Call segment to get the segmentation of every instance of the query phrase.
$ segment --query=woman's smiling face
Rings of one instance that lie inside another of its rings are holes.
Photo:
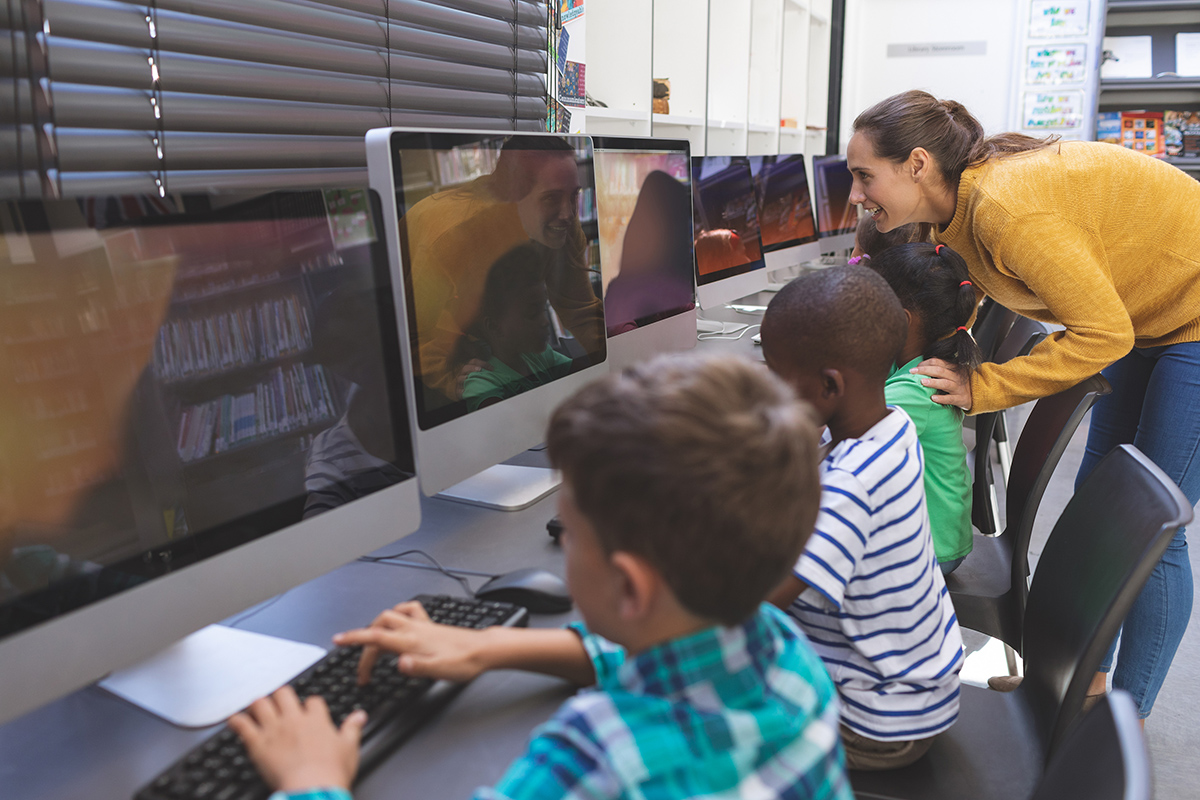
[[[926,221],[917,218],[923,196],[920,182],[915,179],[912,165],[908,162],[898,164],[877,156],[872,142],[866,134],[861,132],[853,135],[847,147],[847,165],[854,178],[849,202],[862,205],[865,211],[871,214],[879,231],[885,233],[907,223]]]

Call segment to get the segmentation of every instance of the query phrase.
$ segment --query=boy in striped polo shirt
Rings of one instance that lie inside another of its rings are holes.
[[[479,631],[433,624],[415,602],[383,613],[372,627],[334,638],[340,644],[366,644],[368,667],[378,647],[400,653],[399,668],[409,674],[465,681],[488,669],[521,668],[557,675],[586,688],[563,705],[494,788],[480,789],[475,797],[491,800],[753,798],[852,800],[837,734],[837,694],[819,659],[787,615],[763,601],[764,588],[778,583],[801,552],[816,516],[819,492],[816,430],[810,413],[784,383],[744,360],[665,357],[611,376],[582,390],[554,413],[547,437],[550,460],[564,473],[559,502],[567,580],[585,623],[563,630],[493,628]],[[363,712],[354,712],[337,731],[319,697],[301,704],[287,687],[230,721],[279,799],[344,800],[355,771]]]
[[[903,410],[885,405],[884,384],[908,334],[905,313],[890,287],[879,275],[864,267],[846,266],[810,273],[793,281],[774,298],[764,316],[761,333],[764,357],[772,370],[788,381],[828,425],[829,449],[821,464],[822,499],[816,528],[791,574],[770,597],[800,623],[836,683],[842,703],[841,733],[850,769],[885,769],[904,766],[918,759],[957,718],[962,644],[956,617],[935,555],[925,503],[922,454],[913,424]]]

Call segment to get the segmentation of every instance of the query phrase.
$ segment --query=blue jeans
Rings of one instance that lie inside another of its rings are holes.
[[[1177,483],[1193,507],[1200,497],[1200,343],[1185,343],[1151,348],[1137,348],[1102,372],[1113,388],[1113,393],[1100,398],[1094,407],[1085,453],[1076,481],[1076,488],[1102,457],[1119,444],[1132,443]],[[1112,685],[1132,693],[1142,719],[1148,716],[1187,626],[1193,602],[1193,578],[1183,529],[1179,530],[1128,613],[1119,642],[1119,654]],[[1099,671],[1110,671],[1118,642],[1113,641]]]

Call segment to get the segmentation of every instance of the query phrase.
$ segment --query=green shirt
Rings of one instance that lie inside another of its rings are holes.
[[[935,403],[930,399],[937,390],[920,384],[921,376],[909,372],[923,360],[919,357],[894,369],[885,384],[885,397],[888,405],[902,408],[913,421],[924,457],[924,484],[935,552],[939,562],[949,561],[966,556],[974,546],[971,519],[971,480],[966,459],[967,453],[962,434],[962,412],[955,407]]]
[[[571,363],[571,359],[547,346],[541,353],[522,353],[521,358],[531,372],[525,377],[495,357],[488,359],[489,369],[470,373],[464,381],[463,396],[470,410],[475,410],[487,399],[505,399],[549,382],[555,368]]]

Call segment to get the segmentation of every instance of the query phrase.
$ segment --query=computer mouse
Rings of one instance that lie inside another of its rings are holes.
[[[533,613],[553,614],[569,611],[573,605],[565,582],[555,574],[542,569],[526,568],[509,572],[491,579],[476,591],[475,595],[478,599],[513,603],[524,607]]]

